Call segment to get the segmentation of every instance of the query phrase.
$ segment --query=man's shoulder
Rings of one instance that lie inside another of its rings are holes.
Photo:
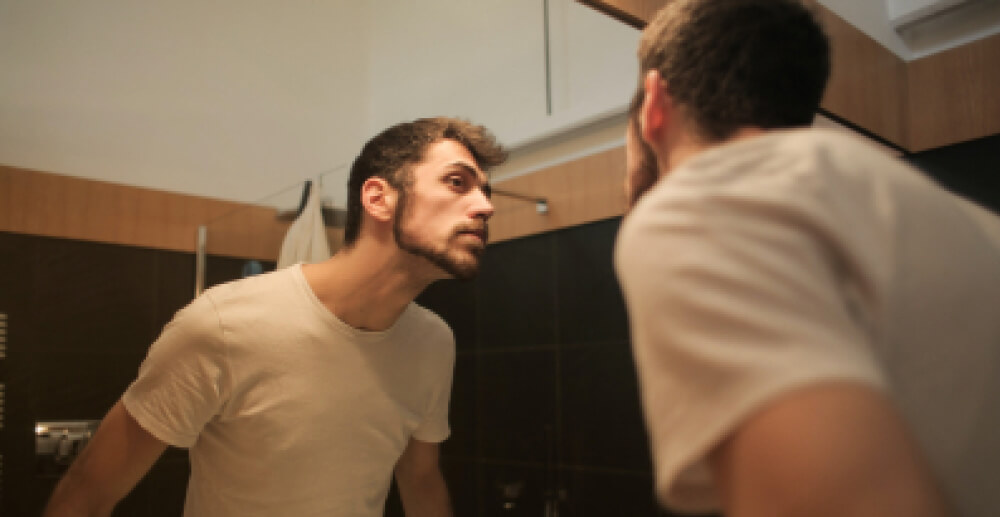
[[[215,285],[205,290],[203,295],[217,305],[222,305],[236,301],[244,301],[248,297],[257,297],[269,293],[273,294],[275,289],[294,287],[294,280],[292,268],[286,268],[237,279]]]
[[[267,318],[283,311],[292,310],[300,296],[298,284],[291,267],[273,271],[231,281],[213,286],[201,294],[196,301],[204,307],[211,307],[220,323],[229,322],[246,319]]]
[[[421,334],[425,333],[438,339],[453,342],[454,340],[453,332],[449,324],[435,312],[412,301],[408,309],[410,316],[407,320],[413,329],[418,329]]]

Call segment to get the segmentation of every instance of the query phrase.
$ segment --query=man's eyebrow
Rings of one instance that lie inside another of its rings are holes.
[[[448,164],[448,168],[458,168],[473,174],[473,175],[478,177],[480,171],[476,168],[463,161],[457,161]]]

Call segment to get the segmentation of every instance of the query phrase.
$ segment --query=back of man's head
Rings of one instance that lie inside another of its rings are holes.
[[[829,76],[830,61],[828,41],[813,12],[799,0],[673,0],[664,7],[644,30],[639,47],[639,62],[642,75],[651,70],[657,70],[666,83],[669,94],[695,124],[700,137],[708,141],[723,141],[743,127],[780,128],[810,125],[818,108]]]

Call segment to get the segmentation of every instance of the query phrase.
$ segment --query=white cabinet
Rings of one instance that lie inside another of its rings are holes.
[[[444,115],[461,117],[489,126],[506,145],[518,145],[626,106],[636,80],[635,47],[639,32],[571,0],[548,0],[548,60],[546,56],[545,0],[442,0],[414,2],[391,0],[370,1],[369,68],[368,73],[369,133],[374,133],[394,123],[424,116]]]

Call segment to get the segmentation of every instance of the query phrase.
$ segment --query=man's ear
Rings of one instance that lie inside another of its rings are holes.
[[[667,91],[666,84],[657,70],[649,70],[643,79],[644,99],[640,112],[640,118],[641,138],[654,147],[661,139],[664,132],[672,122],[673,114],[673,103],[672,99]]]
[[[373,176],[365,181],[361,189],[361,203],[365,212],[378,221],[386,222],[391,221],[394,213],[398,194],[396,190],[384,178]]]

